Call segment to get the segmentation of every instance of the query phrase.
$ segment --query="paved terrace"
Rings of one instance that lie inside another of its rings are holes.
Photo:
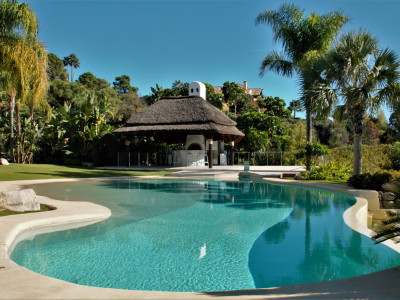
[[[202,167],[175,167],[153,166],[130,166],[132,167],[121,166],[101,167],[97,169],[116,170],[147,170],[151,171],[158,170],[167,170],[175,172],[169,176],[181,177],[194,176],[210,176],[226,174],[236,174],[244,170],[244,165],[226,166],[215,165],[211,170],[208,166]],[[260,175],[264,177],[275,177],[279,178],[282,173],[296,174],[305,171],[305,166],[250,166],[250,172]]]

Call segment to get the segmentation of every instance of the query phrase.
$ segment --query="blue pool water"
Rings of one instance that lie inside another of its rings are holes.
[[[109,207],[112,211],[112,217],[105,221],[81,228],[39,235],[29,240],[18,243],[10,257],[18,264],[41,274],[84,285],[137,290],[187,291],[209,291],[260,288],[336,279],[364,274],[400,265],[400,254],[383,245],[375,245],[372,240],[348,228],[343,221],[343,212],[355,203],[355,199],[348,195],[320,189],[278,185],[261,182],[223,182],[208,180],[184,180],[176,181],[166,180],[119,180],[39,185],[34,187],[37,193],[64,200],[77,201],[87,200]]]

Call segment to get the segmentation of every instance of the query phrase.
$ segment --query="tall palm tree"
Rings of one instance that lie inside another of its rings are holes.
[[[63,59],[63,65],[67,67],[67,71],[69,74],[68,69],[69,67],[70,69],[70,82],[73,82],[74,80],[74,69],[75,69],[79,68],[80,64],[79,60],[76,55],[76,54],[73,53]]]
[[[70,61],[71,71],[71,82],[75,81],[74,80],[74,69],[76,69],[80,67],[80,63],[78,58],[77,58],[76,54],[72,53],[69,57]]]
[[[25,100],[34,85],[33,97],[42,97],[47,89],[47,78],[46,74],[47,60],[43,57],[45,52],[43,44],[37,40],[38,28],[38,22],[35,14],[27,3],[20,3],[16,0],[2,0],[0,3],[0,68],[2,71],[0,75],[0,82],[2,91],[9,94],[10,104],[10,160],[14,161],[14,131],[13,127],[14,121],[14,109],[17,98]]]
[[[283,51],[279,52],[274,50],[267,54],[262,62],[260,69],[260,76],[264,75],[265,71],[272,71],[280,75],[290,77],[301,74],[305,68],[310,66],[321,54],[328,50],[331,44],[341,28],[350,19],[337,10],[321,16],[313,12],[308,17],[304,16],[304,11],[292,4],[282,4],[278,10],[267,10],[259,14],[256,20],[256,24],[264,23],[271,26],[273,31],[273,38],[275,42],[280,41],[282,44]],[[308,97],[303,97],[302,102],[303,106],[306,110],[307,130],[307,141],[312,142],[312,126],[313,104]]]
[[[342,120],[348,120],[354,136],[353,167],[353,174],[362,174],[362,144],[363,118],[366,113],[375,111],[385,104],[392,108],[399,104],[400,96],[400,62],[397,55],[391,50],[387,48],[383,50],[379,49],[377,40],[367,31],[351,31],[341,37],[336,46],[320,59],[318,66],[322,80],[307,92],[308,96],[315,102],[326,107],[331,107],[336,104],[334,111],[335,118]]]
[[[296,117],[296,112],[300,112],[303,111],[301,104],[302,103],[298,100],[292,100],[289,104],[288,108],[292,113],[293,111],[293,116],[295,120]]]
[[[71,81],[70,77],[71,79],[70,75],[69,68],[71,64],[71,60],[69,56],[63,58],[63,64],[65,68],[66,66],[67,77],[68,75],[68,79],[71,83],[72,79]]]

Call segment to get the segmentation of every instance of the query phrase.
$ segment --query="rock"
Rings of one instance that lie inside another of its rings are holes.
[[[383,201],[394,201],[396,197],[394,193],[390,192],[384,192],[386,193],[382,193],[382,197]]]
[[[294,179],[297,180],[302,180],[305,178],[300,174],[298,174],[294,176]]]
[[[9,165],[9,163],[5,158],[0,158],[0,165],[7,165],[5,166]]]
[[[382,190],[386,192],[392,192],[392,193],[396,191],[397,190],[397,186],[393,183],[384,183],[382,186]]]
[[[94,164],[91,162],[84,162],[83,161],[82,166],[87,167],[94,167]]]
[[[387,209],[391,209],[395,206],[395,202],[393,201],[385,201],[384,204],[384,208]]]
[[[33,189],[26,189],[18,191],[10,191],[0,192],[0,207],[4,207],[9,210],[22,212],[27,211],[36,211],[40,210],[40,204],[37,198],[36,194]]]

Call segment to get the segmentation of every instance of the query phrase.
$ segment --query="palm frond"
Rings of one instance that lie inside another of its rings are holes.
[[[294,74],[295,70],[293,62],[290,61],[285,58],[284,54],[280,53],[276,51],[271,51],[270,53],[266,55],[262,62],[260,69],[260,76],[263,77],[266,70],[275,72],[276,73],[280,75],[290,77]]]

